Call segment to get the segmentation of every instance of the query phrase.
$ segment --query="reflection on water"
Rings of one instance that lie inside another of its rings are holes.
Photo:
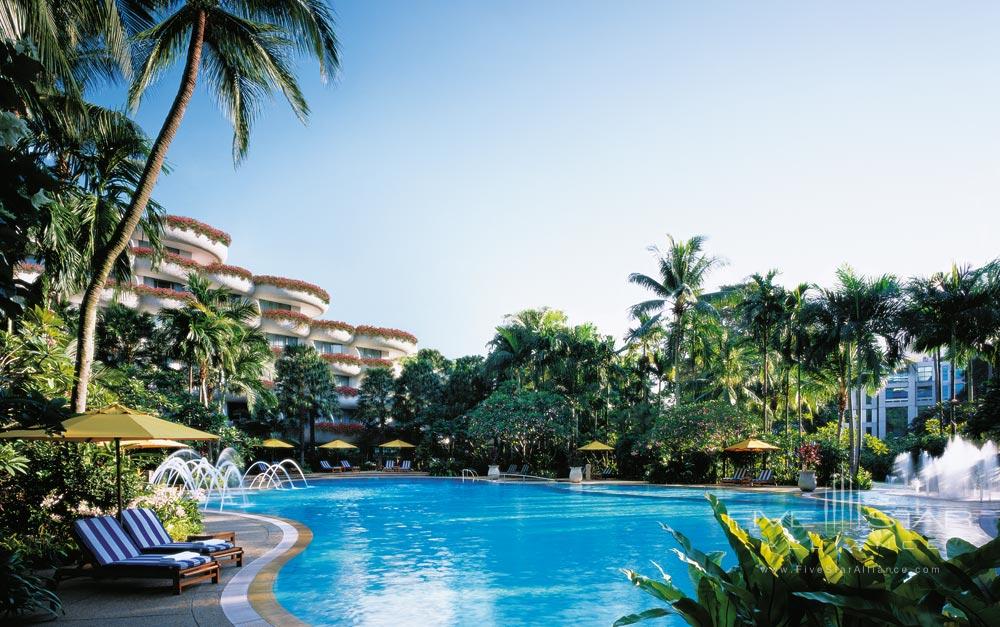
[[[671,552],[675,544],[659,525],[663,522],[689,536],[701,550],[729,550],[701,489],[682,488],[501,484],[425,479],[358,479],[333,480],[311,490],[255,495],[252,510],[302,521],[314,531],[313,543],[281,570],[276,586],[277,600],[298,616],[314,625],[478,625],[560,624],[607,625],[622,615],[654,606],[656,602],[634,589],[618,570],[625,567],[654,574],[653,559],[686,590],[692,593],[686,570]],[[846,498],[804,498],[799,495],[716,490],[734,518],[747,527],[758,514],[777,518],[791,511],[804,524],[818,528],[857,522],[857,508]],[[861,495],[861,501],[887,510],[890,514],[929,512],[924,523],[939,538],[956,529],[970,533],[979,527],[941,522],[942,510],[875,493]],[[866,532],[854,523],[850,532],[861,536]]]

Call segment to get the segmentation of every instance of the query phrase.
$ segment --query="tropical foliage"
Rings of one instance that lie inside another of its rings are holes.
[[[741,527],[714,496],[708,495],[714,515],[737,559],[736,566],[723,569],[724,552],[700,552],[686,536],[664,525],[678,545],[677,555],[687,566],[696,595],[688,596],[666,574],[654,579],[626,569],[625,574],[640,589],[662,602],[663,606],[620,618],[615,625],[624,625],[675,614],[689,624],[703,626],[772,625],[970,625],[986,627],[1000,621],[1000,595],[996,570],[1000,565],[1000,538],[978,548],[959,538],[949,540],[945,557],[924,537],[875,509],[863,507],[862,512],[872,530],[862,543],[842,535],[823,536],[800,525],[790,515],[781,520],[756,518],[756,535]]]

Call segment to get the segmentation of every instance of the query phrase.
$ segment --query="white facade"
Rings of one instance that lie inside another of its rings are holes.
[[[883,439],[889,436],[905,434],[907,427],[920,412],[935,405],[935,368],[933,359],[921,358],[889,376],[884,386],[873,395],[862,392],[863,427],[867,433]],[[944,404],[951,401],[951,363],[942,360],[941,364],[940,399]],[[958,368],[955,383],[955,396],[959,395],[965,388],[964,369]],[[857,402],[857,389],[851,393],[851,403]]]
[[[159,263],[153,264],[147,242],[139,232],[132,241],[134,280],[133,284],[106,289],[102,299],[105,304],[114,301],[154,314],[164,309],[180,307],[187,297],[184,290],[189,275],[194,272],[204,275],[214,287],[222,287],[239,296],[253,300],[260,310],[259,326],[277,355],[286,346],[294,344],[312,345],[328,362],[337,382],[341,408],[348,411],[357,406],[356,392],[368,367],[387,366],[398,370],[398,359],[417,352],[416,338],[402,331],[365,325],[358,326],[321,318],[329,308],[329,296],[322,288],[302,281],[254,274],[243,268],[225,265],[230,243],[228,234],[190,218],[168,216],[165,221],[162,241],[164,256]],[[42,269],[32,264],[22,264],[20,277],[33,282]],[[79,297],[70,299],[79,302]]]

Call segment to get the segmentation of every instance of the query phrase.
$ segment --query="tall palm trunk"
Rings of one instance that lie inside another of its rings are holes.
[[[800,438],[803,434],[802,409],[802,399],[801,394],[802,384],[801,369],[802,371],[801,361],[798,362],[797,369],[797,391],[796,395],[797,407],[798,429],[798,434]]]
[[[786,437],[789,433],[790,411],[790,379],[791,369],[787,364],[785,368],[784,393],[785,398],[784,411],[784,430]]]
[[[202,55],[207,16],[204,11],[200,10],[190,38],[187,56],[180,86],[166,118],[152,147],[128,209],[109,242],[95,255],[91,278],[80,305],[80,316],[77,340],[78,351],[75,367],[75,376],[72,404],[75,412],[86,412],[89,385],[94,354],[95,332],[100,296],[116,260],[125,250],[147,206],[163,166],[169,148],[176,134],[195,89]]]
[[[939,434],[944,435],[944,420],[942,400],[942,388],[941,370],[940,349],[936,347],[933,358],[935,374],[934,387],[934,391],[935,404],[937,409],[939,422]]]
[[[956,431],[955,422],[956,392],[956,382],[957,374],[955,357],[956,355],[955,334],[953,329],[951,336],[950,350],[951,354],[950,362],[949,393],[949,425],[952,436]]]
[[[768,329],[766,324],[764,327],[763,344],[763,412],[762,418],[764,433],[769,434],[770,430],[770,426],[768,422],[768,407],[769,403],[768,394]]]

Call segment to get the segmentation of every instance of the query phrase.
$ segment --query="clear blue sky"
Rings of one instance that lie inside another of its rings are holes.
[[[230,158],[230,129],[204,90],[199,92],[170,153],[174,174],[162,179],[156,194],[171,212],[205,220],[233,234],[230,262],[261,272],[318,282],[332,293],[331,318],[403,328],[449,356],[481,352],[504,313],[549,304],[620,338],[629,323],[626,308],[646,295],[625,281],[631,271],[655,271],[646,247],[673,235],[706,234],[710,249],[730,261],[712,280],[717,285],[777,266],[785,283],[830,282],[836,266],[848,261],[862,272],[892,272],[905,276],[943,269],[953,260],[980,263],[999,254],[1000,94],[1000,4],[989,2],[598,2],[584,1],[436,2],[334,1],[344,66],[337,80],[323,87],[313,66],[304,65],[300,76],[314,114],[305,128],[281,101],[273,103],[256,125],[247,162],[235,171]],[[176,88],[176,76],[167,76],[144,104],[137,118],[154,133]]]

